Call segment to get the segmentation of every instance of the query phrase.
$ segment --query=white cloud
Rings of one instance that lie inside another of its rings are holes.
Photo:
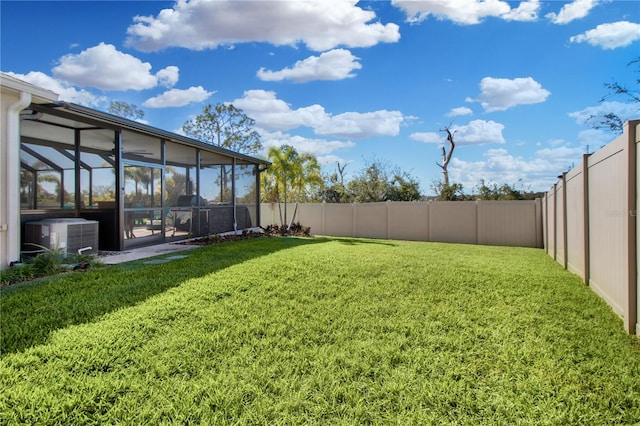
[[[505,149],[488,149],[484,155],[486,159],[479,161],[464,161],[454,155],[449,170],[452,180],[463,184],[466,192],[472,192],[481,180],[502,184],[516,185],[516,188],[531,191],[547,191],[557,180],[557,176],[579,162],[584,151],[581,147],[562,146],[555,148],[545,148],[536,152],[533,158],[527,158],[512,155]]]
[[[433,143],[442,144],[445,139],[442,134],[437,133],[433,132],[417,132],[410,135],[410,138],[417,141],[425,143]]]
[[[326,51],[341,45],[352,47],[369,47],[382,42],[397,42],[400,37],[398,24],[374,22],[376,16],[374,12],[357,7],[358,0],[258,1],[208,0],[178,0],[171,9],[162,9],[157,16],[135,16],[135,23],[128,28],[128,44],[142,51],[155,51],[174,46],[197,50],[215,48],[219,46],[245,42],[265,42],[277,45],[295,45],[301,42],[314,51]]]
[[[470,108],[466,107],[458,107],[451,109],[445,116],[452,117],[468,115],[474,114],[473,113],[473,112]]]
[[[595,28],[578,35],[570,37],[570,42],[575,43],[579,43],[586,42],[593,46],[600,47],[606,50],[616,49],[615,48],[627,46],[640,39],[640,24],[623,21],[601,24]]]
[[[159,84],[165,87],[173,87],[177,82],[179,78],[179,68],[175,66],[169,66],[164,69],[159,71],[156,75]]]
[[[604,119],[605,114],[612,113],[621,118],[623,122],[628,120],[640,118],[640,106],[636,103],[624,103],[613,101],[605,101],[596,106],[591,106],[581,110],[569,113],[569,116],[576,119],[576,124],[587,124],[588,121],[592,121],[596,123]]]
[[[348,112],[332,116],[329,115],[314,129],[317,134],[326,135],[331,135],[339,137],[346,137],[358,139],[379,136],[398,136],[403,119],[401,112],[395,111],[380,110],[378,111],[362,113],[354,112]]]
[[[591,10],[599,3],[599,0],[575,0],[571,3],[565,4],[558,13],[550,13],[544,16],[556,24],[566,24],[574,20],[583,18],[588,15]]]
[[[347,163],[347,160],[343,159],[343,158],[336,155],[330,154],[328,155],[321,155],[316,157],[318,162],[321,166],[330,166],[328,165],[335,166],[337,162],[338,163],[343,164]]]
[[[317,127],[326,116],[326,113],[321,105],[312,105],[294,110],[284,101],[276,97],[276,93],[272,91],[256,90],[249,90],[245,92],[243,97],[232,101],[233,105],[241,109],[245,113],[256,121],[256,126],[260,127],[267,130],[286,130],[301,127]]]
[[[544,148],[536,152],[537,157],[545,161],[554,162],[552,161],[557,161],[573,163],[581,159],[583,153],[583,149],[579,147],[571,147],[567,145],[563,146],[548,148]]]
[[[297,82],[306,82],[314,80],[340,80],[355,77],[354,70],[363,68],[357,59],[349,50],[343,49],[335,49],[324,53],[319,56],[312,56],[302,61],[296,62],[292,68],[285,68],[279,71],[269,71],[262,68],[257,73],[258,78],[265,81],[279,81],[288,79]]]
[[[513,9],[507,13],[503,14],[502,17],[503,19],[511,21],[522,21],[520,22],[536,21],[538,18],[538,13],[540,9],[540,0],[530,0],[528,1],[522,1],[517,8]]]
[[[494,143],[506,143],[502,134],[505,125],[492,121],[478,120],[474,120],[465,125],[453,125],[450,129],[453,134],[454,142],[458,145],[465,145]],[[425,143],[431,143],[444,144],[446,139],[444,133],[426,132],[422,133],[418,132],[410,135],[410,139]]]
[[[305,138],[304,136],[284,134],[280,132],[276,132],[268,135],[264,140],[265,146],[280,146],[284,144],[288,144],[294,146],[298,151],[322,155],[330,154],[336,150],[348,148],[355,146],[355,143],[350,141],[344,142],[345,141]],[[265,136],[263,133],[262,135],[263,139]]]
[[[14,77],[32,84],[52,91],[60,95],[59,100],[74,103],[90,107],[96,107],[107,102],[106,97],[98,97],[91,93],[85,90],[79,90],[55,79],[41,72],[32,72],[25,74],[18,74],[10,72],[5,73]]]
[[[506,20],[525,21],[531,21],[537,19],[537,13],[540,7],[539,0],[522,1],[517,8],[512,9],[509,2],[500,0],[392,0],[392,4],[404,12],[409,22],[416,23],[423,21],[430,15],[442,20],[446,19],[463,25],[479,24],[485,17],[498,17]]]
[[[537,82],[531,77],[512,79],[514,80],[500,78],[484,77],[480,84],[481,93],[475,101],[480,101],[486,112],[501,111],[520,105],[540,103],[545,101],[550,94],[548,90],[542,88],[541,84]],[[469,102],[474,100],[467,99]]]
[[[454,141],[458,144],[465,145],[474,144],[497,143],[506,143],[502,134],[504,129],[504,125],[491,120],[487,121],[483,120],[474,120],[463,126],[452,125],[450,131],[455,132],[454,137]]]
[[[311,138],[307,138],[297,135],[292,135],[281,132],[269,132],[261,131],[260,134],[265,157],[269,148],[273,146],[278,147],[286,144],[294,147],[299,152],[312,154],[319,159],[323,157],[324,161],[330,160],[336,162],[334,152],[342,149],[347,149],[355,146],[355,142],[347,141],[330,140]]]
[[[172,89],[149,99],[143,102],[143,106],[152,108],[181,107],[192,103],[204,101],[214,94],[214,92],[207,92],[201,85],[184,90]]]
[[[568,144],[566,143],[568,142],[563,139],[553,139],[549,141],[548,144],[553,147],[557,147],[560,146]]]
[[[579,133],[577,139],[581,146],[585,146],[585,152],[593,152],[599,149],[613,140],[611,133],[602,130],[592,129],[587,129]]]
[[[316,134],[330,136],[357,139],[378,136],[394,136],[398,134],[404,118],[399,111],[389,111],[383,110],[363,113],[355,112],[349,112],[333,115],[326,112],[322,106],[316,104],[298,109],[291,109],[290,105],[282,100],[277,98],[275,92],[260,90],[249,90],[244,93],[244,97],[233,101],[233,105],[239,108],[256,121],[256,126],[268,130],[286,130],[301,127],[311,127]]]
[[[168,67],[154,75],[150,73],[151,67],[150,63],[143,62],[133,56],[120,52],[111,44],[100,43],[99,45],[89,48],[78,54],[69,54],[60,58],[60,64],[52,69],[55,77],[75,85],[93,87],[104,90],[142,90],[156,87],[159,83],[175,83],[178,71],[177,67]]]

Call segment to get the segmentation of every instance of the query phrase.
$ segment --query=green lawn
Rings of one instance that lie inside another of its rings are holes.
[[[2,290],[1,308],[0,417],[2,424],[391,424],[523,424],[578,425],[637,424],[640,418],[640,344],[623,332],[621,320],[575,276],[563,270],[541,250],[533,249],[328,238],[276,238],[241,241],[196,249],[186,258],[152,266],[137,262],[50,278]]]

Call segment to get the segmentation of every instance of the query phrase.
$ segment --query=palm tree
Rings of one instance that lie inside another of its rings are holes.
[[[299,154],[294,147],[287,145],[279,147],[271,147],[268,152],[268,158],[272,163],[263,179],[264,192],[267,199],[276,200],[279,206],[281,225],[285,225],[289,228],[295,219],[299,202],[305,198],[307,188],[311,185],[322,184],[320,168],[315,157],[310,154]],[[287,204],[289,197],[291,190],[296,201],[296,207],[289,223],[287,219]],[[284,204],[284,218],[283,216],[280,201],[282,196]]]
[[[288,187],[292,177],[291,164],[293,164],[293,159],[298,155],[293,147],[288,145],[284,145],[280,147],[270,147],[268,153],[268,158],[272,164],[266,173],[271,176],[265,176],[265,180],[270,181],[273,185],[273,189],[275,193],[275,198],[278,203],[281,223],[282,226],[286,223],[287,215],[287,201]],[[283,219],[281,204],[281,193],[284,199],[284,217]]]
[[[290,229],[297,214],[298,206],[301,200],[305,200],[309,197],[306,191],[312,186],[321,185],[323,181],[321,173],[321,169],[316,159],[313,155],[306,153],[297,156],[296,161],[293,166],[294,170],[292,182],[292,189],[295,189],[296,193],[296,203],[294,211],[288,226]]]

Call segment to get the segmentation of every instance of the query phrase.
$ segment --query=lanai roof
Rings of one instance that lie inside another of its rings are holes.
[[[247,163],[269,165],[267,160],[240,153],[191,138],[144,124],[139,122],[79,105],[62,101],[42,104],[32,104],[30,109],[35,112],[41,112],[48,115],[47,122],[77,129],[86,129],[90,128],[123,129],[144,133],[151,136],[186,145],[206,150]],[[49,135],[44,133],[39,138],[44,140],[48,139]]]

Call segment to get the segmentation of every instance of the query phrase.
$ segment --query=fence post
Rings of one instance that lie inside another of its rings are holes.
[[[582,166],[583,184],[583,222],[584,230],[583,228],[584,250],[584,282],[588,287],[590,278],[590,238],[589,234],[590,230],[589,219],[590,214],[589,209],[589,158],[591,154],[583,154]]]
[[[386,221],[385,239],[389,239],[390,220],[389,209],[389,208],[391,201],[386,201],[385,205]]]
[[[475,245],[479,244],[479,227],[480,229],[479,222],[479,206],[480,200],[476,200],[475,205],[475,226],[476,230],[475,235]]]
[[[553,259],[557,261],[557,219],[557,181],[553,187],[553,198],[554,202],[553,217],[554,228],[553,237]]]
[[[548,196],[548,190],[544,195],[544,201],[543,203],[544,207],[543,230],[544,234],[543,236],[544,248],[547,255],[549,255],[549,231],[548,233],[549,224],[548,219],[549,221],[548,209],[549,211],[548,204],[549,203]]]
[[[563,256],[563,265],[564,269],[568,269],[568,225],[567,221],[568,217],[567,212],[567,182],[566,178],[567,172],[563,172],[562,176],[563,192],[563,231]]]
[[[627,248],[627,302],[625,320],[625,327],[630,334],[635,334],[636,330],[637,312],[637,271],[636,240],[636,214],[637,216],[636,191],[637,174],[636,165],[637,160],[636,147],[636,133],[638,121],[625,123],[625,134],[627,134],[627,162],[628,166],[627,173]]]
[[[353,202],[355,203],[352,203],[352,224],[351,237],[356,237],[357,225],[357,203]]]
[[[426,226],[427,231],[426,236],[426,241],[429,242],[431,241],[430,234],[430,206],[432,202],[427,200],[426,205],[426,220],[427,228]]]

